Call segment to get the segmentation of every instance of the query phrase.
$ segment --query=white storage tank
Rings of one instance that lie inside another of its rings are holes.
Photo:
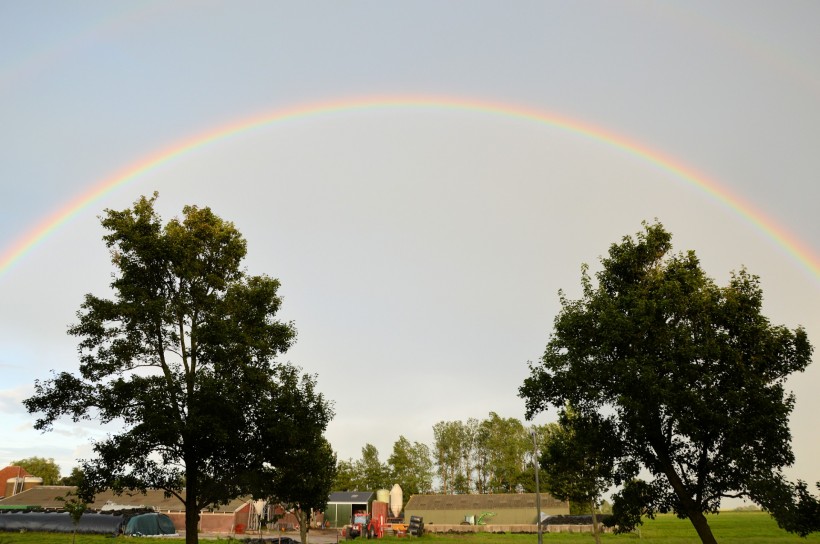
[[[395,484],[392,488],[389,493],[389,505],[391,514],[395,517],[400,517],[403,505],[403,492],[399,484]]]

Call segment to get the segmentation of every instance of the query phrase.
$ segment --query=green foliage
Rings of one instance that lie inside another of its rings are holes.
[[[380,461],[378,449],[368,442],[362,449],[362,457],[355,461],[351,459],[346,461],[340,460],[336,466],[336,477],[334,483],[334,490],[361,491],[382,489],[391,487],[391,475],[389,467]]]
[[[626,533],[635,530],[638,526],[643,524],[643,517],[654,519],[656,513],[654,509],[655,499],[655,490],[652,485],[638,479],[634,479],[625,483],[621,489],[614,497],[614,503],[612,507],[612,515],[606,518],[604,522],[608,527],[613,527],[616,533]]]
[[[613,484],[614,462],[619,444],[617,434],[610,421],[595,414],[580,414],[567,407],[560,412],[560,424],[553,428],[543,446],[540,462],[545,474],[544,485],[551,495],[574,504],[587,505],[588,512],[593,504],[597,506],[600,496]]]
[[[60,479],[59,485],[68,486],[80,487],[83,485],[84,477],[84,473],[80,467],[73,467],[69,476],[64,477]]]
[[[433,448],[418,442],[410,443],[403,435],[396,441],[386,466],[380,463],[374,447],[366,444],[361,460],[338,460],[334,490],[352,490],[379,489],[373,483],[382,483],[381,487],[390,488],[394,482],[400,484],[406,501],[412,494],[433,493],[433,479],[438,476],[441,493],[475,493],[535,492],[534,451],[531,436],[520,420],[513,418],[502,418],[491,412],[489,418],[481,421],[472,417],[466,421],[442,421],[433,426],[435,441]],[[548,434],[550,425],[532,427],[542,441]],[[386,469],[386,480],[382,478]]]
[[[434,438],[433,456],[441,486],[441,493],[510,493],[522,491],[534,492],[534,474],[531,469],[533,446],[529,433],[521,421],[515,418],[503,418],[491,411],[488,418],[481,421],[471,418],[467,422],[455,421],[440,421],[433,426]]]
[[[306,542],[311,510],[324,511],[336,474],[336,456],[323,434],[333,415],[331,405],[317,389],[315,376],[303,375],[299,369],[290,365],[281,365],[273,371],[277,378],[269,398],[260,404],[258,415],[260,426],[259,442],[251,446],[265,454],[264,470],[249,473],[248,488],[254,497],[278,502],[294,512],[299,520],[301,542]],[[278,437],[273,442],[268,438],[272,436]]]
[[[365,490],[373,490],[389,488],[391,484],[388,467],[379,460],[379,453],[376,447],[368,443],[362,449],[362,457],[357,463],[356,470],[362,479],[360,483],[363,487],[359,488]]]
[[[43,479],[43,485],[57,485],[60,480],[60,468],[55,462],[53,458],[45,458],[35,456],[10,462],[11,466],[20,466],[32,475]]]
[[[188,542],[197,542],[198,512],[209,504],[224,503],[259,486],[255,478],[279,459],[266,445],[279,444],[280,451],[289,447],[273,423],[284,424],[288,418],[278,405],[292,401],[286,394],[297,372],[279,367],[274,358],[289,348],[297,335],[292,325],[275,319],[281,305],[278,281],[266,276],[249,276],[240,265],[246,254],[246,242],[233,224],[216,216],[209,208],[185,206],[182,217],[164,223],[154,210],[155,197],[139,199],[132,208],[121,211],[106,210],[101,220],[114,269],[111,300],[88,294],[69,333],[79,339],[80,363],[78,375],[63,372],[35,384],[35,395],[23,401],[30,412],[42,414],[34,426],[47,431],[59,417],[68,416],[74,421],[94,418],[102,423],[118,423],[123,430],[93,445],[96,457],[81,463],[85,477],[79,491],[86,500],[105,487],[118,491],[160,488],[185,503]]]
[[[68,492],[65,497],[57,497],[57,501],[62,501],[64,505],[63,509],[68,512],[72,520],[74,527],[72,534],[72,543],[76,543],[76,530],[84,513],[88,510],[88,506],[86,502],[78,498],[74,492]]]
[[[352,459],[344,460],[337,460],[336,470],[333,487],[334,490],[339,491],[354,491],[359,490],[359,477],[356,473],[354,461]]]
[[[477,438],[477,446],[482,460],[481,464],[484,475],[486,486],[483,492],[490,493],[510,493],[523,491],[522,480],[532,465],[528,461],[528,455],[532,452],[534,447],[529,433],[521,421],[515,418],[502,418],[494,412],[490,412],[489,418],[480,423]]]
[[[465,457],[464,446],[464,427],[460,421],[440,421],[433,426],[434,438],[433,454],[442,492],[446,494],[455,492],[456,479],[461,471],[463,461]]]
[[[411,444],[403,435],[393,444],[393,450],[387,462],[389,469],[391,483],[400,483],[403,493],[403,499],[405,504],[411,495],[416,494],[430,493],[432,489],[433,475],[433,463],[428,445],[417,442]]]
[[[530,366],[531,374],[520,389],[529,417],[553,406],[560,408],[568,403],[584,417],[598,415],[618,430],[620,447],[612,453],[615,482],[630,481],[642,466],[653,476],[650,507],[660,511],[670,510],[689,517],[704,542],[714,541],[702,512],[717,512],[723,497],[747,496],[759,501],[773,488],[762,483],[781,479],[781,469],[793,462],[788,421],[795,399],[785,391],[785,381],[792,373],[804,370],[811,360],[812,349],[804,330],[772,325],[762,314],[762,294],[758,278],[743,270],[733,274],[727,287],[718,287],[702,270],[694,252],[671,254],[671,236],[660,224],[644,225],[644,230],[611,246],[594,283],[585,267],[582,277],[583,296],[574,301],[561,294],[561,308],[541,362]]]
[[[809,492],[807,482],[799,481],[795,484],[788,483],[780,474],[771,477],[755,480],[752,485],[751,497],[759,503],[762,507],[773,515],[780,527],[788,531],[804,536],[810,533],[820,531],[820,501]],[[820,491],[820,481],[816,485]]]

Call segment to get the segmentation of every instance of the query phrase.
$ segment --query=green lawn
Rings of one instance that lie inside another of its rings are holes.
[[[779,544],[820,543],[820,533],[804,538],[782,531],[768,514],[759,512],[726,512],[718,515],[709,516],[709,523],[719,543],[724,544]],[[626,535],[602,535],[603,542],[614,543],[621,542],[639,544],[695,544],[699,542],[694,530],[688,520],[680,520],[671,515],[663,515],[654,520],[646,520],[639,535],[635,533]],[[428,533],[420,539],[420,544],[536,544],[536,535],[479,533],[467,535],[444,534],[436,535]],[[0,533],[0,544],[71,544],[72,534],[22,533]],[[594,542],[591,534],[564,534],[543,534],[544,544],[573,544]],[[95,535],[78,535],[75,544],[110,544],[115,541],[110,537]],[[153,542],[185,542],[180,538],[158,540],[154,539],[119,537],[116,541]],[[384,539],[395,544],[411,544],[412,538],[401,538],[389,537]],[[201,538],[201,542],[229,543],[238,541],[227,538],[208,540]]]
[[[820,534],[814,534],[804,538],[786,532],[780,529],[768,514],[761,512],[726,512],[708,517],[709,523],[718,542],[722,544],[807,543],[820,543]],[[606,534],[602,535],[602,542],[633,542],[637,544],[683,544],[700,542],[689,520],[681,520],[672,515],[660,515],[654,520],[646,520],[639,533],[620,535]],[[429,542],[450,543],[455,544],[460,541],[470,540],[469,544],[522,544],[536,542],[536,535],[504,535],[481,534],[468,536],[446,535],[425,535],[424,540]],[[589,542],[594,542],[591,534],[554,534],[544,534],[543,539],[545,544],[555,544]]]

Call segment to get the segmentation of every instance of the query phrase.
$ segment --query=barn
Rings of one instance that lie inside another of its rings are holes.
[[[463,523],[478,525],[533,525],[537,524],[536,493],[523,493],[521,494],[481,494],[459,495],[412,495],[405,508],[405,519],[415,516],[421,517],[427,529],[434,529],[429,525],[459,525]],[[569,515],[569,503],[558,500],[547,494],[541,493],[541,512],[547,515]]]

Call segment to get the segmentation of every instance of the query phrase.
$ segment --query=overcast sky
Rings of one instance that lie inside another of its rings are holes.
[[[60,422],[51,433],[39,434],[20,403],[51,370],[77,370],[76,341],[65,333],[86,293],[105,294],[112,270],[97,217],[107,208],[121,209],[157,189],[162,217],[174,217],[186,203],[207,206],[237,226],[248,240],[247,271],[279,277],[285,302],[280,316],[298,327],[298,343],[284,358],[317,375],[320,387],[335,404],[336,416],[327,433],[340,458],[358,458],[365,443],[376,445],[384,462],[400,435],[432,445],[432,427],[437,421],[487,417],[489,412],[524,419],[523,401],[516,396],[530,361],[541,357],[558,306],[558,289],[577,296],[582,262],[596,267],[609,245],[657,217],[673,233],[676,250],[696,250],[706,271],[720,283],[743,265],[762,278],[766,314],[777,324],[806,326],[812,343],[820,346],[820,213],[820,106],[820,4],[813,2],[382,2],[276,2],[272,1],[0,2],[0,257],[76,198],[173,145],[261,116],[338,102],[338,109],[268,124],[196,147],[94,200],[0,274],[0,464],[34,455],[55,458],[64,474],[90,451],[89,441],[105,432],[93,423]],[[816,421],[820,367],[817,362],[788,384],[798,397],[791,425],[797,462],[788,475],[814,482],[820,480],[820,441]],[[473,108],[412,105],[414,96],[452,103],[487,102],[591,127],[586,134],[526,118]],[[626,139],[682,165],[727,192],[729,203],[646,157],[612,143]],[[768,235],[772,225],[802,245],[809,267]],[[351,104],[404,96],[405,105],[353,108]]]

